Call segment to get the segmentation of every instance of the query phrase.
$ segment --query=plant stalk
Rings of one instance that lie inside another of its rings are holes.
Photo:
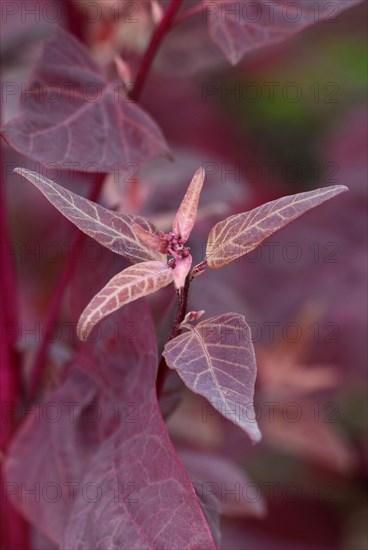
[[[175,317],[169,337],[168,341],[172,340],[181,333],[180,325],[184,319],[187,312],[190,282],[191,280],[189,274],[186,279],[184,287],[180,293]],[[162,355],[158,369],[157,380],[156,384],[157,398],[159,399],[163,391],[165,383],[169,370],[164,357]]]
[[[172,26],[176,26],[186,21],[192,17],[202,12],[206,9],[202,4],[201,1],[200,3],[194,6],[193,6],[185,11],[177,18]]]
[[[0,462],[2,462],[19,422],[17,411],[22,399],[22,382],[20,357],[16,349],[18,325],[16,282],[16,275],[11,255],[12,245],[10,238],[6,205],[5,183],[1,178],[0,185],[0,237],[2,248],[2,268],[0,274],[0,286],[1,298],[0,321],[3,332],[3,338],[0,348],[0,399],[3,415],[2,415],[0,435]],[[0,532],[1,548],[8,550],[19,548],[29,550],[29,525],[13,506],[8,498],[2,498],[0,504],[0,513],[1,517]],[[2,486],[7,481],[1,470],[0,477]]]
[[[148,74],[158,49],[165,35],[169,30],[176,15],[182,3],[182,0],[171,0],[164,14],[162,19],[156,28],[151,38],[151,40],[143,56],[130,97],[132,100],[137,101],[140,97]]]

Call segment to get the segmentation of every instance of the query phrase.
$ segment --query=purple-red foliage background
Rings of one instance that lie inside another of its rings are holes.
[[[190,243],[196,260],[200,261],[209,229],[218,219],[281,196],[328,185],[348,185],[350,192],[307,214],[275,235],[259,249],[220,271],[209,271],[193,283],[190,299],[192,309],[205,309],[208,316],[233,310],[244,314],[252,328],[259,370],[256,399],[259,406],[263,443],[251,448],[245,435],[213,412],[204,418],[201,399],[187,394],[168,423],[176,448],[193,448],[233,457],[251,477],[266,502],[267,514],[261,519],[223,519],[223,549],[363,550],[366,533],[366,505],[364,486],[367,478],[366,417],[366,277],[366,177],[367,145],[365,4],[344,13],[338,21],[319,24],[282,43],[249,54],[233,69],[209,42],[200,19],[189,21],[166,39],[140,102],[162,129],[176,161],[156,160],[144,165],[133,179],[126,176],[105,186],[102,201],[108,207],[147,214],[166,230],[193,171],[204,162],[208,175],[201,201],[196,241]],[[74,228],[27,183],[11,173],[16,165],[38,170],[39,166],[2,144],[2,171],[13,248],[2,247],[2,254],[11,255],[15,266],[18,313],[17,348],[24,364],[23,385],[27,380],[34,355],[45,327],[44,322],[62,266],[68,259]],[[17,115],[19,93],[40,50],[40,42],[55,31],[47,11],[21,18],[21,8],[3,24],[2,45],[3,123]],[[86,240],[83,250],[91,291],[76,268],[59,316],[60,329],[49,348],[44,383],[52,383],[76,342],[65,329],[67,322],[75,322],[91,295],[121,268],[120,262]],[[118,51],[128,49],[133,61],[145,44],[149,25],[141,24],[142,45],[134,32],[99,20],[92,24],[76,20],[76,14],[61,1],[63,20],[56,21],[83,38],[103,65]],[[171,307],[172,290],[167,288],[150,300],[162,349],[168,325],[161,312]],[[86,196],[94,177],[58,172],[59,182]]]

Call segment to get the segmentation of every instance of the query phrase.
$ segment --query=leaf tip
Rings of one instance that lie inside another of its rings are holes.
[[[81,316],[78,322],[78,324],[76,330],[78,338],[83,342],[86,342],[89,335],[93,327],[92,325],[85,324],[83,321],[82,316]]]
[[[206,175],[206,174],[205,170],[203,166],[201,166],[196,170],[195,175],[197,175],[201,177],[201,179],[205,180],[204,179]]]
[[[350,190],[347,186],[343,185],[337,185],[335,186],[330,186],[326,188],[321,188],[326,190],[326,198],[325,200],[331,199],[343,193],[350,191]]]
[[[339,185],[341,186],[337,186],[338,192],[338,193],[342,193],[350,191],[349,187],[348,187],[344,185]]]
[[[251,439],[252,446],[253,445],[255,445],[261,442],[262,438],[262,434],[257,424],[255,424],[254,428],[251,430],[248,429],[248,433]]]

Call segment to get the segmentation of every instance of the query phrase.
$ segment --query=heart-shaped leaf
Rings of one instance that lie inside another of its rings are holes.
[[[208,266],[216,269],[224,266],[237,258],[247,254],[258,246],[268,237],[309,210],[319,205],[337,195],[348,190],[346,186],[333,186],[317,189],[312,191],[284,197],[267,203],[250,211],[231,216],[216,224],[211,230],[208,238],[206,256]]]
[[[163,354],[169,367],[177,370],[184,383],[193,391],[207,398],[216,410],[246,431],[254,442],[258,441],[262,438],[256,422],[253,402],[256,367],[255,357],[250,330],[243,316],[235,313],[226,313],[201,322],[195,326],[185,325],[189,331],[173,339],[166,344]]]
[[[44,195],[67,219],[73,223],[82,231],[110,250],[126,258],[134,263],[149,260],[165,261],[165,256],[147,247],[138,239],[133,230],[133,224],[137,223],[151,233],[156,233],[155,227],[143,217],[130,214],[116,213],[105,208],[68,190],[36,172],[21,168],[16,168],[15,172],[27,179],[37,187]]]
[[[294,34],[315,23],[337,17],[341,12],[359,3],[363,0],[298,0],[298,2],[290,2],[286,0],[266,0],[244,1],[223,0],[217,2],[202,0],[207,10],[208,28],[211,39],[218,45],[230,63],[235,64],[239,62],[243,55],[253,50],[285,40]]]
[[[78,337],[85,342],[94,326],[105,317],[118,309],[124,305],[156,291],[170,284],[173,280],[173,271],[168,265],[161,262],[152,261],[150,262],[143,262],[129,267],[113,277],[101,291],[94,296],[81,315],[78,324],[77,329]]]
[[[130,163],[141,164],[159,155],[167,155],[168,149],[161,131],[154,121],[136,104],[124,97],[121,83],[108,83],[103,77],[85,47],[71,35],[60,29],[53,38],[45,44],[43,54],[33,70],[31,78],[21,104],[22,112],[21,116],[7,123],[3,129],[3,135],[10,145],[23,154],[44,164],[52,163],[62,169],[72,168],[86,172],[106,172],[126,167]]]

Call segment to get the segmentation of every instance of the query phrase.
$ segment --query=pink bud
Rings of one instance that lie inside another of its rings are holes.
[[[205,312],[204,310],[199,310],[201,311],[191,311],[187,313],[181,325],[184,325],[189,322],[193,322],[196,321],[202,317]]]
[[[189,255],[185,258],[181,258],[176,261],[175,269],[174,267],[173,272],[173,276],[176,289],[181,290],[184,286],[186,277],[190,271],[192,262],[192,257],[193,256]]]
[[[204,273],[204,272],[206,268],[207,261],[205,260],[204,260],[198,264],[193,268],[191,276],[192,278],[193,279],[198,276]]]

